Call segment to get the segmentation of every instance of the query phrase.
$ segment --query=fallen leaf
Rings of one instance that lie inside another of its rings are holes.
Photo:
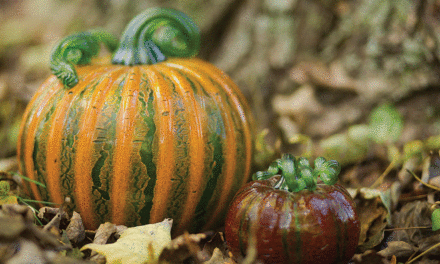
[[[232,260],[229,256],[225,256],[219,248],[215,248],[213,252],[212,257],[207,261],[203,262],[203,264],[235,264],[236,262]]]
[[[360,125],[354,125],[349,128],[346,132],[330,136],[320,141],[319,146],[321,154],[319,154],[323,156],[327,159],[336,159],[342,165],[344,165],[358,162],[364,159],[367,155],[371,147],[371,143],[369,133],[369,129],[367,125],[362,124]]]
[[[380,244],[384,237],[384,230],[388,223],[387,219],[389,216],[389,200],[386,193],[380,191],[375,189],[361,188],[362,189],[350,190],[351,194],[354,198],[361,225],[361,231],[359,241],[359,249],[363,251],[370,249]]]
[[[394,231],[395,234],[393,240],[396,241],[406,241],[418,247],[421,252],[425,251],[435,244],[440,243],[440,231],[433,231],[430,227],[432,226],[431,217],[432,213],[431,204],[425,201],[413,201],[415,202],[408,203],[403,206],[400,211],[395,213],[393,221],[395,228],[400,228],[401,230]],[[437,247],[429,252],[429,255],[436,255],[440,254],[440,248]]]
[[[0,199],[0,205],[7,204],[18,204],[18,201],[16,196],[9,196],[5,195],[7,196],[1,196]]]
[[[374,109],[371,113],[369,118],[370,120],[369,125],[371,138],[376,142],[381,144],[394,142],[399,138],[402,131],[403,125],[403,120],[401,115],[393,105],[385,103],[379,106]]]
[[[281,143],[282,142],[278,139],[275,144],[269,144],[269,140],[266,136],[268,135],[269,131],[269,129],[264,129],[256,135],[255,146],[254,162],[258,169],[259,168],[265,168],[274,160],[276,156],[280,154],[280,150],[279,147]]]
[[[396,264],[397,263],[397,259],[396,256],[393,255],[391,259],[390,264]]]
[[[202,250],[208,255],[212,256],[216,250],[220,250],[223,254],[224,255],[229,257],[228,251],[229,251],[227,247],[225,242],[224,235],[222,232],[217,232],[205,243]]]
[[[60,233],[60,224],[63,217],[63,213],[64,213],[63,207],[57,208],[58,210],[58,211],[55,216],[51,219],[49,223],[48,223],[44,226],[44,230],[48,230],[54,233],[59,235]]]
[[[376,252],[373,250],[368,250],[360,254],[355,254],[353,258],[352,259],[354,264],[373,264],[371,263],[378,264],[389,264],[390,262],[384,257],[380,255]]]
[[[384,249],[378,252],[378,254],[387,258],[392,257],[393,255],[397,257],[410,257],[415,251],[416,253],[418,249],[415,247],[406,242],[402,241],[391,241],[387,243],[387,247]]]
[[[200,244],[207,240],[208,235],[204,233],[196,234],[191,234],[185,233],[179,236],[174,239],[164,248],[159,257],[159,263],[184,263],[185,260],[192,258],[199,263],[207,259],[209,259],[209,255],[202,251]]]
[[[69,224],[66,229],[65,232],[69,240],[75,243],[79,243],[85,239],[85,230],[81,217],[78,213],[74,211],[71,219]]]
[[[26,226],[24,222],[21,217],[17,215],[5,217],[5,216],[0,215],[0,226],[3,228],[0,228],[0,240],[3,241],[10,241],[19,237],[22,232],[26,229]]]
[[[44,207],[40,208],[37,215],[39,219],[50,222],[51,221],[56,217],[61,219],[58,220],[61,222],[68,222],[69,216],[67,212],[63,210],[60,213],[60,208],[50,207]]]
[[[295,90],[294,94],[288,95],[277,95],[273,98],[272,105],[275,112],[281,115],[296,116],[300,115],[304,115],[304,113],[317,114],[315,115],[321,114],[324,109],[323,108],[316,98],[316,93],[311,85],[305,85]]]
[[[440,158],[439,153],[435,152],[433,152],[429,157],[429,163],[427,167],[429,168],[427,168],[428,174],[427,172],[429,182],[427,182],[437,187],[440,187]]]
[[[34,213],[30,207],[25,205],[13,204],[5,204],[0,206],[1,210],[0,211],[0,217],[5,216],[15,216],[17,215],[23,217],[24,220],[31,222],[33,222],[34,218]]]
[[[34,243],[28,240],[24,239],[20,239],[19,242],[19,251],[11,258],[5,263],[8,264],[25,264],[29,263],[42,264],[47,263],[47,260],[44,255],[45,255],[43,251]]]
[[[7,204],[18,204],[18,201],[16,196],[15,195],[11,195],[10,190],[10,185],[8,181],[0,180],[0,205]]]
[[[399,230],[396,234],[394,240],[405,241],[410,241],[416,243],[422,238],[434,233],[431,229],[416,229],[413,227],[424,227],[431,226],[431,217],[432,213],[431,210],[431,206],[428,202],[424,201],[415,201],[406,204],[401,208],[399,212],[394,212],[393,218],[394,228],[412,228],[410,229]]]
[[[93,242],[94,244],[98,244],[103,245],[107,243],[111,235],[116,232],[116,228],[115,224],[109,223],[111,222],[107,222],[105,223],[100,225],[97,231],[96,232]]]
[[[116,232],[117,232],[116,227],[116,225],[109,222],[105,222],[104,224],[101,224],[96,232],[93,241],[94,245],[95,244],[103,245],[109,242],[110,237]],[[105,256],[97,253],[96,251],[92,251],[91,254],[90,260],[91,260],[96,263],[105,263]]]
[[[105,256],[108,264],[113,264],[120,263],[124,264],[149,263],[156,263],[162,251],[171,240],[171,235],[172,219],[166,219],[159,223],[135,227],[129,228],[124,231],[119,239],[115,243],[111,244],[101,245],[92,243],[86,245],[81,248],[81,251],[88,249],[93,250]]]

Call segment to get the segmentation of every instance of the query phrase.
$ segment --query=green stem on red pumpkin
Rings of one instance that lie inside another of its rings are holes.
[[[307,159],[302,157],[297,160],[292,154],[283,154],[281,158],[273,162],[269,167],[267,171],[259,171],[253,175],[253,180],[265,180],[280,173],[281,177],[280,180],[275,184],[275,188],[293,192],[298,192],[304,189],[307,189],[311,191],[315,190],[317,186],[318,178],[328,185],[332,185],[337,182],[339,173],[341,168],[338,162],[334,160],[330,160],[326,161],[324,157],[318,157],[314,162],[314,169],[312,167]]]
[[[93,31],[81,32],[66,37],[59,42],[52,51],[50,61],[50,67],[52,72],[63,84],[67,88],[73,88],[78,82],[78,76],[76,71],[74,65],[85,64],[89,64],[92,58],[99,53],[101,43],[105,44],[112,53],[117,48],[117,39],[105,32],[98,30]]]
[[[192,57],[198,53],[200,46],[200,35],[199,30],[195,23],[186,15],[182,12],[166,8],[153,8],[147,10],[134,18],[128,25],[124,32],[118,49],[114,55],[112,62],[115,64],[134,65],[139,64],[152,64],[163,61],[168,57]]]

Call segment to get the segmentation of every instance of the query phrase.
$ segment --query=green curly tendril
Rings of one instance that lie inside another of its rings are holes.
[[[147,10],[136,17],[130,22],[123,34],[119,47],[114,56],[112,62],[116,64],[132,65],[139,64],[152,64],[163,61],[168,57],[192,57],[198,53],[200,46],[200,34],[197,26],[188,16],[181,12],[172,9],[162,8],[153,8]]]
[[[318,178],[320,178],[326,185],[334,185],[337,181],[341,168],[338,162],[334,160],[326,160],[325,158],[321,157],[316,158],[314,162],[314,168],[312,168],[308,160],[303,157],[296,159],[292,154],[283,154],[281,158],[273,162],[269,167],[267,171],[259,171],[252,176],[253,180],[263,180],[268,179],[275,175],[280,174],[282,176],[274,187],[278,189],[294,192],[298,192],[304,189],[312,191],[316,189]]]
[[[89,64],[93,56],[96,56],[99,52],[101,43],[105,44],[109,50],[113,52],[117,46],[117,39],[105,32],[98,30],[81,32],[69,36],[61,40],[57,46],[53,50],[51,54],[50,66],[51,70],[63,84],[67,88],[73,88],[78,82],[78,76],[74,66],[80,64]]]
[[[117,64],[131,65],[142,64],[152,64],[163,61],[168,57],[190,57],[194,56],[198,53],[200,46],[200,34],[197,25],[187,16],[183,13],[172,9],[162,8],[153,8],[147,10],[134,18],[128,25],[123,34],[119,47],[116,39],[109,34],[102,31],[92,31],[76,33],[65,38],[58,44],[52,52],[51,57],[50,67],[54,75],[61,80],[66,88],[73,88],[78,82],[78,76],[74,66],[78,64],[86,64],[90,63],[92,57],[98,54],[101,42],[105,44],[112,53],[118,48],[113,57],[112,63]]]

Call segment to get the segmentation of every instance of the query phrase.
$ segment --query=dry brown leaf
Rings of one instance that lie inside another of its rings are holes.
[[[428,183],[440,188],[440,158],[439,154],[435,152],[436,153],[432,153],[429,157],[429,162],[427,168]]]
[[[105,223],[100,225],[95,234],[93,242],[94,244],[105,245],[108,241],[111,236],[117,231],[115,224],[109,223],[111,222],[107,222]],[[90,260],[91,260],[96,263],[106,263],[106,261],[105,256],[102,255],[97,253],[96,251],[92,250]]]
[[[100,225],[96,232],[93,242],[94,244],[98,244],[102,245],[106,244],[111,235],[116,232],[116,225],[109,222],[107,222],[105,223]]]
[[[384,249],[378,252],[378,254],[387,258],[394,256],[397,257],[409,257],[414,253],[418,251],[418,249],[412,245],[406,242],[402,241],[391,241],[387,243],[387,247]]]
[[[74,211],[71,219],[69,224],[66,229],[65,232],[69,240],[75,243],[79,243],[85,239],[85,230],[81,217],[78,213]]]
[[[195,263],[200,263],[204,260],[209,259],[209,255],[205,252],[201,250],[201,243],[207,240],[208,235],[204,233],[198,234],[192,234],[184,233],[183,235],[179,236],[174,239],[167,245],[162,252],[159,257],[159,262],[170,263],[181,263],[191,257],[197,262]]]
[[[381,192],[377,190],[363,188],[358,190],[357,194],[354,197],[358,214],[361,225],[361,231],[359,241],[359,249],[363,251],[370,249],[380,244],[384,236],[384,230],[387,225],[388,210],[382,198]]]
[[[15,204],[5,204],[0,207],[1,208],[0,213],[0,217],[5,216],[21,216],[26,221],[30,221],[31,223],[34,219],[34,214],[31,208],[27,206],[23,205]]]
[[[69,219],[69,216],[67,212],[63,210],[60,213],[60,208],[50,207],[44,207],[40,208],[37,215],[38,217],[39,218],[46,221],[51,221],[54,219],[52,218],[58,217],[59,219],[54,221],[59,221],[65,223],[67,223]]]
[[[44,226],[44,230],[48,230],[54,233],[59,235],[60,233],[60,224],[63,217],[63,216],[66,217],[66,215],[62,207],[58,208],[55,209],[58,209],[56,215],[51,219],[49,223]]]
[[[352,259],[352,261],[356,264],[389,264],[390,262],[384,257],[380,255],[376,252],[373,250],[368,250],[360,254],[356,254]]]
[[[65,250],[72,250],[69,244],[63,243],[58,231],[54,226],[56,232],[49,231],[37,226],[33,223],[34,219],[34,215],[29,207],[20,205],[3,205],[0,210],[0,259],[0,263],[56,263],[51,260],[58,254],[54,253]],[[81,261],[76,262],[81,264]]]
[[[236,262],[232,260],[229,256],[225,256],[223,252],[218,248],[215,248],[213,252],[212,257],[207,261],[203,262],[203,264],[235,264]]]
[[[431,226],[431,206],[428,202],[422,201],[415,201],[406,204],[401,208],[399,212],[394,213],[393,218],[394,228],[411,228],[395,231],[395,235],[394,240],[399,241],[407,241],[412,242],[417,244],[422,238],[427,237],[436,233],[430,229],[422,228],[424,227]],[[421,228],[415,228],[413,227],[423,227]]]
[[[6,217],[6,216],[0,214],[0,228],[0,241],[13,241],[13,240],[18,238],[22,232],[26,229],[26,225],[24,221],[22,221],[22,217],[18,215],[10,216]]]
[[[213,255],[215,250],[219,249],[223,254],[223,255],[228,256],[228,250],[225,241],[224,236],[222,232],[217,232],[205,243],[202,250],[208,255],[211,256]]]
[[[397,264],[397,260],[396,256],[393,255],[391,259],[390,264]]]
[[[14,256],[7,261],[6,260],[6,264],[27,264],[32,263],[39,264],[43,264],[47,263],[47,258],[46,260],[45,255],[41,249],[34,243],[28,240],[24,239],[20,239],[18,242],[18,246],[20,249]]]

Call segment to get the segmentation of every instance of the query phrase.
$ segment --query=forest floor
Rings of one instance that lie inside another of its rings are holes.
[[[289,22],[275,20],[289,12],[282,10],[278,13],[268,7],[254,8],[252,3],[269,1],[240,1],[244,4],[224,5],[213,21],[202,21],[202,36],[210,38],[201,53],[202,58],[208,60],[227,72],[243,91],[257,119],[253,173],[267,168],[270,163],[285,153],[312,158],[320,156],[336,160],[343,166],[338,181],[348,189],[356,203],[361,225],[361,232],[357,252],[350,263],[413,263],[432,264],[440,262],[440,231],[432,230],[440,228],[439,204],[440,194],[440,104],[439,45],[435,35],[440,31],[434,15],[437,5],[413,1],[406,14],[403,25],[396,22],[396,16],[385,17],[382,22],[391,24],[384,28],[376,29],[381,13],[377,13],[378,20],[368,19],[356,24],[351,15],[374,4],[388,1],[340,1],[329,22],[323,19],[320,25],[301,24],[305,28],[296,32],[300,43],[292,43],[299,51],[292,58],[283,56],[284,33],[265,32],[271,22],[281,27]],[[43,9],[26,19],[14,18],[13,5],[31,5],[17,10],[33,10],[38,1],[18,1],[0,10],[0,17],[6,22],[0,26],[0,263],[28,263],[30,258],[36,263],[104,263],[106,258],[95,251],[103,251],[109,263],[129,256],[116,256],[111,252],[127,252],[122,243],[104,249],[89,245],[114,245],[128,228],[108,223],[95,230],[83,230],[80,214],[49,207],[33,208],[20,192],[21,178],[17,175],[16,144],[22,116],[25,108],[38,87],[50,74],[48,63],[50,50],[54,43],[51,38],[62,38],[65,33],[107,21],[112,32],[121,32],[121,26],[108,19],[108,14],[96,7],[89,7],[90,3],[106,1],[84,1],[61,10],[54,18],[60,23],[46,23],[51,11],[58,8],[54,3],[51,9]],[[158,241],[158,245],[137,248],[143,261],[170,263],[257,263],[254,249],[250,246],[247,256],[232,256],[225,242],[222,228],[198,234],[186,234],[169,240],[169,223],[165,221],[161,225],[149,226],[160,235],[151,240]],[[306,17],[314,15],[312,11],[327,12],[330,7],[319,5],[320,1],[299,1],[304,9],[313,7]],[[91,16],[84,24],[62,23],[63,18]],[[249,26],[241,18],[255,15],[258,22],[246,33]],[[226,13],[232,22],[222,31],[221,11]],[[345,31],[350,22],[361,26]],[[139,245],[147,245],[152,241],[139,239]],[[119,19],[124,21],[129,15],[121,12]],[[306,46],[316,48],[312,51],[299,50]],[[80,14],[86,9],[94,11],[89,14]],[[230,43],[245,43],[232,48]],[[120,12],[114,6],[112,16]],[[419,18],[419,8],[426,11]],[[300,41],[314,41],[316,46]],[[307,32],[308,37],[302,37],[301,32]],[[212,44],[214,51],[208,52]],[[273,52],[276,47],[280,54]],[[213,45],[218,40],[218,46]]]

